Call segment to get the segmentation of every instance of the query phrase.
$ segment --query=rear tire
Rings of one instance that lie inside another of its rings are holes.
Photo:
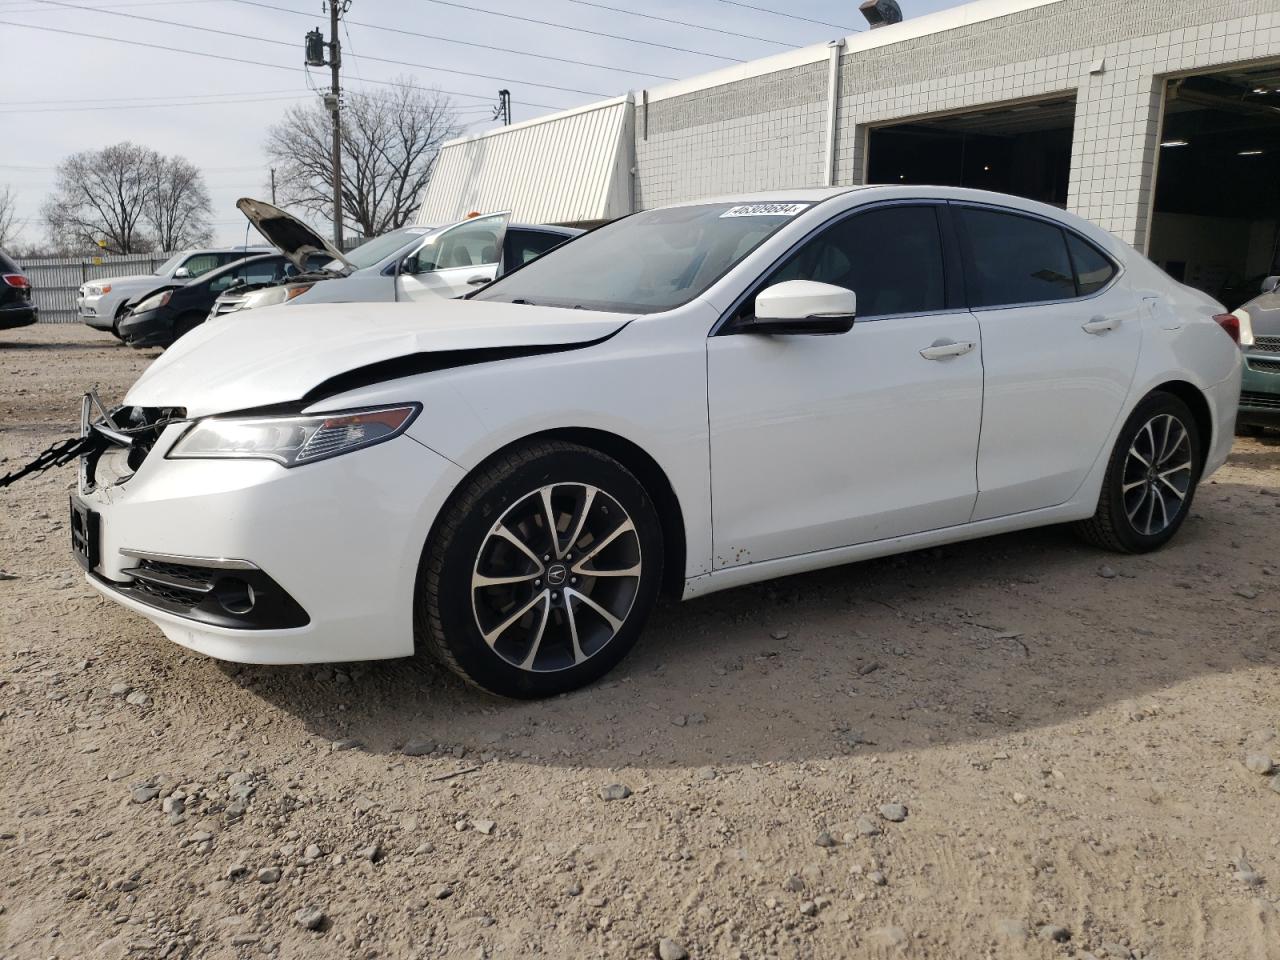
[[[558,440],[521,445],[492,459],[466,480],[442,511],[420,561],[415,599],[415,635],[419,644],[467,682],[495,695],[525,699],[556,695],[592,683],[621,661],[639,638],[662,582],[663,546],[660,518],[645,488],[623,465],[596,450]]]
[[[1091,544],[1116,552],[1141,553],[1160,548],[1173,537],[1189,513],[1204,462],[1202,442],[1194,416],[1184,401],[1171,394],[1156,391],[1140,402],[1121,429],[1107,467],[1096,512],[1092,518],[1073,525],[1078,535]]]

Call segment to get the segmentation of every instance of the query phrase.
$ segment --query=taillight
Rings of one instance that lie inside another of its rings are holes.
[[[1231,338],[1235,343],[1240,344],[1240,319],[1233,313],[1216,314],[1213,318]]]
[[[18,274],[4,274],[3,279],[8,286],[21,289],[29,289],[31,285],[29,281],[24,275]]]

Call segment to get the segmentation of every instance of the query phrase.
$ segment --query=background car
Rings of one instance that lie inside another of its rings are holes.
[[[1234,311],[1241,323],[1240,339],[1245,364],[1237,423],[1248,433],[1267,427],[1280,428],[1280,276],[1270,276],[1263,281],[1261,294]]]
[[[364,302],[462,296],[584,232],[575,228],[510,224],[506,212],[479,216],[441,227],[407,226],[374,238],[343,255],[303,222],[271,204],[245,198],[237,204],[264,237],[293,259],[326,250],[333,258],[322,272],[299,276],[283,284],[251,292],[230,291],[217,300],[210,317],[278,303]]]
[[[24,326],[36,323],[38,318],[38,309],[31,300],[31,283],[21,268],[4,251],[0,249],[0,330]]]
[[[87,325],[96,329],[110,331],[119,335],[117,325],[128,308],[128,303],[153,289],[161,282],[170,280],[182,282],[199,277],[212,270],[256,254],[273,252],[270,247],[240,247],[205,249],[189,249],[175,254],[151,274],[130,275],[98,279],[81,284],[76,300],[79,317]]]
[[[205,321],[214,302],[220,293],[233,288],[252,289],[257,286],[279,281],[298,272],[294,262],[279,254],[268,254],[242,259],[183,284],[172,284],[152,290],[137,301],[119,322],[119,335],[132,347],[168,346],[192,329]],[[328,261],[327,255],[319,254],[303,259],[304,266],[309,270],[319,269],[321,264]]]

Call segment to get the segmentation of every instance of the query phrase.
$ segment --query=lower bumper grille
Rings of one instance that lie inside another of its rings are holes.
[[[1251,391],[1242,391],[1240,401],[1242,405],[1261,408],[1280,410],[1280,394],[1263,393]]]
[[[202,564],[197,557],[183,563],[140,556],[137,565],[121,571],[131,580],[109,583],[115,590],[145,605],[207,624],[239,629],[289,629],[307,625],[311,620],[303,608],[267,574],[251,564],[212,560]]]

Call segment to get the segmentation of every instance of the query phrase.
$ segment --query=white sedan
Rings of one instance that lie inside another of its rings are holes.
[[[688,598],[764,579],[1018,529],[1071,521],[1098,546],[1137,553],[1162,546],[1185,520],[1198,482],[1223,464],[1231,445],[1242,370],[1230,315],[1205,295],[1176,283],[1125,244],[1080,218],[1024,199],[952,188],[868,187],[791,191],[650,209],[588,233],[459,302],[304,305],[200,327],[152,364],[111,416],[84,419],[108,447],[85,460],[72,518],[73,546],[97,590],[156,623],[173,642],[241,663],[292,663],[399,657],[427,648],[474,685],[507,696],[536,697],[573,689],[606,673],[632,648],[660,589]]]

